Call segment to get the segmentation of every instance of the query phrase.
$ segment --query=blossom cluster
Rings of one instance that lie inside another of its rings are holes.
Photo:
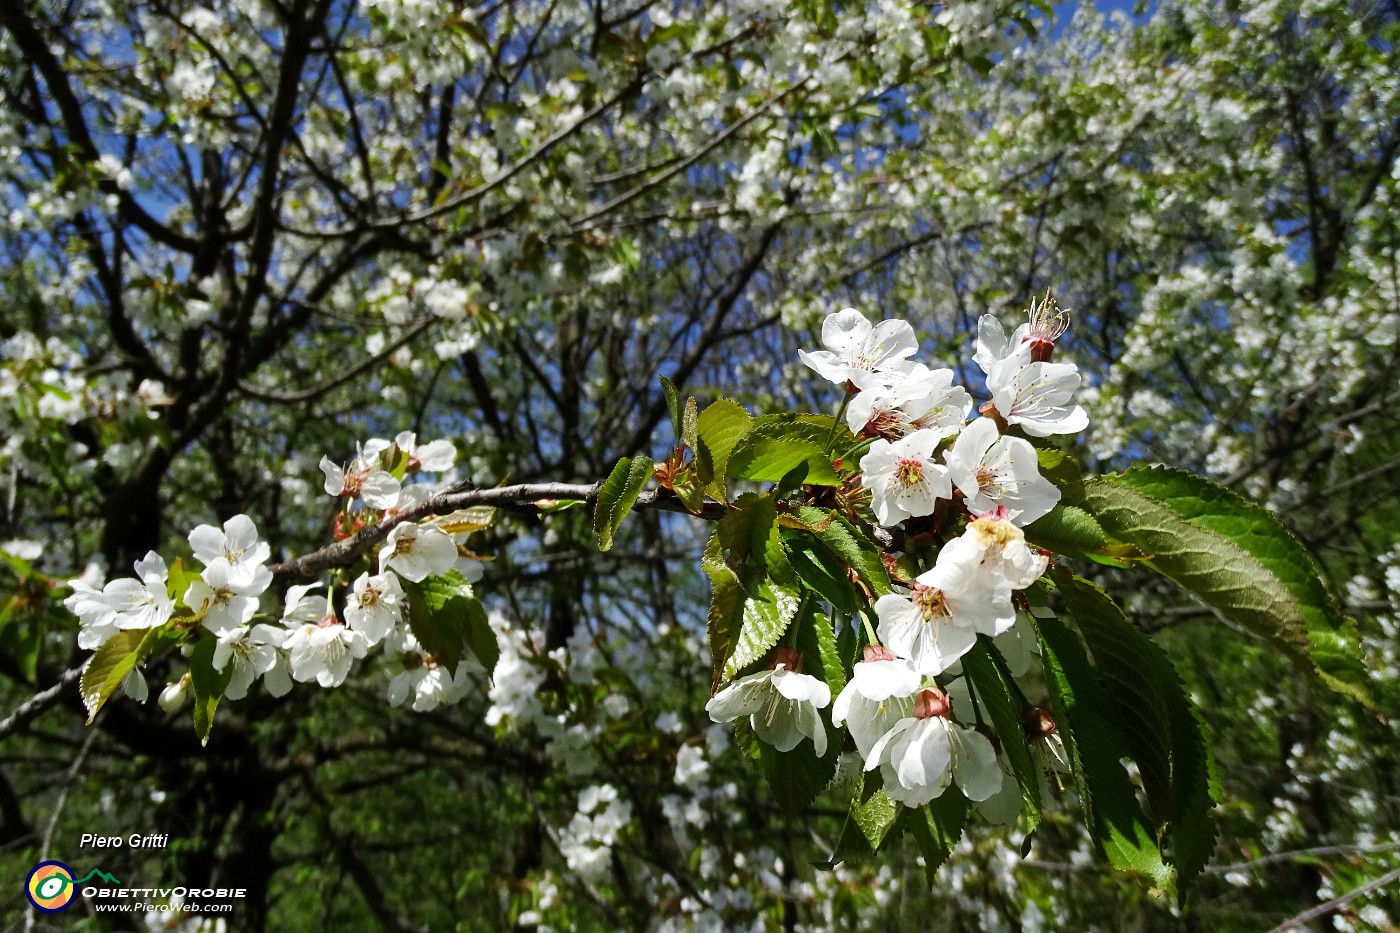
[[[820,711],[830,706],[830,724],[848,729],[867,771],[879,769],[889,798],[911,807],[923,806],[954,784],[990,819],[1009,823],[1017,813],[1018,785],[987,735],[963,723],[976,719],[975,701],[959,661],[984,636],[996,639],[1015,675],[1026,673],[1035,644],[1018,618],[1016,593],[1032,586],[1048,568],[1048,554],[1028,543],[1022,528],[1049,513],[1060,500],[1060,490],[1040,473],[1037,451],[1028,439],[1076,433],[1087,427],[1087,415],[1072,399],[1081,379],[1074,364],[1051,361],[1056,340],[1066,331],[1067,319],[1048,295],[1030,308],[1030,320],[1009,335],[990,313],[979,320],[974,359],[985,375],[988,399],[971,422],[972,394],[953,383],[953,373],[910,360],[919,346],[909,323],[892,319],[873,325],[855,308],[828,315],[822,331],[825,350],[799,353],[804,364],[848,392],[842,406],[847,425],[869,445],[859,463],[861,484],[878,525],[901,528],[911,540],[941,544],[930,566],[873,602],[863,654],[834,703],[827,683],[802,671],[803,655],[788,646],[773,649],[767,669],[741,677],[712,697],[707,709],[717,723],[747,717],[756,735],[782,753],[809,739],[817,756],[825,756],[829,741]],[[1063,755],[1053,727],[1035,726],[1048,770],[1064,770]]]
[[[197,571],[180,560],[170,567],[154,550],[134,563],[135,577],[114,579],[99,588],[93,571],[71,582],[72,593],[64,603],[80,620],[79,646],[97,652],[121,631],[170,630],[189,657],[198,638],[213,638],[212,668],[226,679],[223,697],[241,700],[259,677],[272,696],[286,695],[294,681],[334,687],[344,683],[354,663],[380,644],[403,668],[389,682],[389,702],[423,711],[461,699],[469,673],[480,669],[468,655],[452,666],[423,649],[408,625],[409,598],[404,586],[456,571],[467,581],[480,578],[481,566],[436,519],[412,522],[405,514],[427,501],[436,490],[434,483],[406,481],[424,472],[445,473],[453,468],[457,450],[445,439],[418,446],[414,433],[404,432],[392,440],[370,439],[345,467],[322,458],[326,493],[345,499],[335,525],[338,538],[375,523],[397,521],[379,549],[377,564],[345,583],[343,610],[338,614],[321,581],[288,587],[276,614],[264,613],[263,600],[275,579],[267,564],[273,553],[248,515],[235,515],[220,526],[200,525],[187,536]],[[192,682],[189,673],[168,685],[159,700],[171,712],[184,704]],[[143,702],[150,693],[140,668],[144,654],[121,683],[125,694]]]

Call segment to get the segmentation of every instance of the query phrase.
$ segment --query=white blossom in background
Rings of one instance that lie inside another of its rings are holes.
[[[938,500],[951,497],[951,485],[946,467],[934,460],[934,451],[942,437],[935,431],[922,429],[893,442],[882,439],[875,440],[860,462],[862,486],[871,489],[873,509],[881,525],[891,526],[911,517],[919,517],[932,514]]]
[[[798,350],[801,361],[824,378],[838,385],[853,384],[858,390],[888,384],[902,376],[910,366],[904,361],[918,350],[918,345],[912,327],[903,320],[887,320],[873,325],[855,308],[847,308],[827,316],[822,326],[822,341],[825,349],[811,352]]]
[[[384,574],[391,569],[410,582],[420,582],[429,576],[443,574],[454,568],[458,559],[457,545],[450,536],[436,526],[402,522],[389,533],[379,553],[380,574]]]

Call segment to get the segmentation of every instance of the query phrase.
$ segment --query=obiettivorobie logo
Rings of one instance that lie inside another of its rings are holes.
[[[50,860],[38,863],[30,871],[25,884],[26,897],[35,909],[49,913],[56,913],[68,908],[74,899],[78,886],[96,877],[110,885],[120,885],[120,880],[96,867],[79,879],[68,865],[59,861]]]

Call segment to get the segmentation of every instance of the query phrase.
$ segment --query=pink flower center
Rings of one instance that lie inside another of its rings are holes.
[[[914,606],[919,610],[925,620],[930,621],[937,617],[950,617],[951,613],[947,605],[943,590],[915,583],[912,598]]]
[[[890,661],[895,660],[895,656],[885,647],[879,645],[868,645],[863,646],[863,662],[882,661]]]
[[[911,487],[918,484],[922,481],[924,472],[924,463],[916,458],[900,458],[893,473],[895,481],[905,487]]]

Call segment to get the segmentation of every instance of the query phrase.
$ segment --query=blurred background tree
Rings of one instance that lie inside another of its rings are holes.
[[[610,553],[598,554],[582,512],[508,515],[491,530],[483,595],[512,627],[501,669],[458,706],[421,713],[388,707],[384,691],[397,659],[376,659],[344,688],[226,704],[207,749],[182,717],[120,699],[87,729],[71,671],[81,662],[61,583],[85,571],[118,575],[149,548],[178,554],[189,527],[246,511],[284,557],[324,543],[334,509],[315,463],[350,458],[356,440],[408,430],[456,442],[462,481],[597,480],[619,456],[669,448],[658,370],[703,400],[727,394],[756,409],[834,406],[795,360],[825,312],[844,306],[914,321],[934,357],[965,360],[975,318],[989,309],[1008,320],[1048,286],[1076,313],[1066,350],[1088,376],[1092,435],[1080,457],[1097,470],[1157,459],[1197,469],[1276,511],[1320,559],[1363,636],[1383,709],[1395,712],[1400,605],[1400,214],[1400,7],[1388,2],[1175,2],[1116,13],[1011,3],[661,2],[334,0],[16,2],[0,4],[0,201],[0,425],[0,699],[0,857],[17,913],[23,874],[40,857],[78,859],[79,833],[169,832],[170,849],[103,853],[117,877],[249,888],[228,928],[572,929],[1265,929],[1326,904],[1312,928],[1394,929],[1397,884],[1328,904],[1400,866],[1400,752],[1394,728],[1323,692],[1207,610],[1142,579],[1128,606],[1182,669],[1215,737],[1224,794],[1216,859],[1183,909],[1093,862],[1069,807],[1029,840],[973,828],[930,892],[912,850],[822,871],[844,816],[840,790],[797,821],[782,817],[757,774],[708,720],[701,529],[674,517],[638,514]]]

